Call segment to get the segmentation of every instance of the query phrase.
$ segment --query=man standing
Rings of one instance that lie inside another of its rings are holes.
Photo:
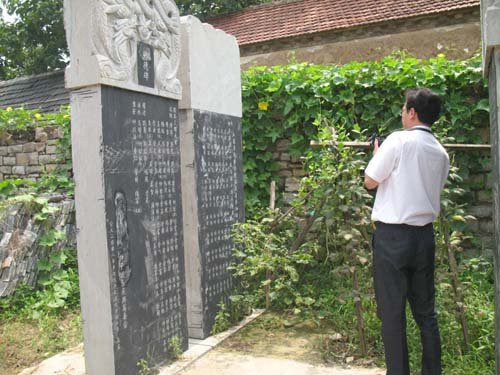
[[[420,328],[422,345],[422,375],[441,375],[441,343],[435,306],[434,264],[435,258],[435,243],[432,222],[438,217],[440,209],[440,195],[449,172],[449,158],[445,150],[432,134],[431,125],[438,119],[441,108],[441,98],[428,88],[407,90],[402,111],[402,122],[404,130],[392,133],[381,146],[375,141],[373,156],[365,171],[365,186],[369,189],[378,188],[371,217],[376,227],[373,238],[373,258],[374,282],[378,316],[382,322],[382,338],[384,343],[387,375],[409,375],[405,306],[408,299],[415,320]]]

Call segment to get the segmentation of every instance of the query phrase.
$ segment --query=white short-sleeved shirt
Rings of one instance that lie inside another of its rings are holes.
[[[406,130],[394,132],[385,140],[366,168],[365,173],[379,184],[372,213],[372,220],[392,224],[405,224],[417,226],[423,226],[434,221],[438,217],[440,210],[440,194],[444,186],[449,170],[449,158],[447,152],[431,133],[416,128],[430,129],[422,125]]]

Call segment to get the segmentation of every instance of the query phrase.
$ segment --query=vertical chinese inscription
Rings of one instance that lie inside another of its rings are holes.
[[[152,46],[143,42],[139,42],[137,50],[138,56],[137,61],[138,79],[138,83],[143,86],[154,88],[155,77],[154,60],[154,50]]]
[[[226,297],[231,287],[231,274],[227,269],[232,261],[231,257],[233,246],[231,235],[234,223],[242,221],[244,217],[243,200],[243,185],[240,119],[236,117],[194,110],[194,130],[199,222],[199,238],[202,268],[202,296],[204,308],[204,329],[209,331],[213,323],[218,303]]]
[[[187,348],[186,310],[182,224],[182,211],[180,189],[180,161],[177,101],[103,86],[103,148],[106,200],[106,215],[111,272],[112,315],[115,352],[115,367],[120,375],[137,374],[137,361],[147,358],[151,365],[159,364],[168,358],[168,342],[174,335],[180,339],[183,347]]]

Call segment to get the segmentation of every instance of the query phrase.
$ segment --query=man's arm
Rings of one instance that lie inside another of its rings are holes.
[[[367,175],[365,174],[364,180],[365,184],[365,186],[368,190],[372,190],[376,188],[379,184],[379,183]]]

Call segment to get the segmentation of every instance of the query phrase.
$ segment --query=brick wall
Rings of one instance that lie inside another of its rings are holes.
[[[56,143],[62,136],[62,131],[55,126],[48,126],[46,127],[7,133],[0,135],[0,181],[9,178],[24,178],[33,180],[37,180],[44,171],[52,172],[58,165],[66,163],[58,160]]]

